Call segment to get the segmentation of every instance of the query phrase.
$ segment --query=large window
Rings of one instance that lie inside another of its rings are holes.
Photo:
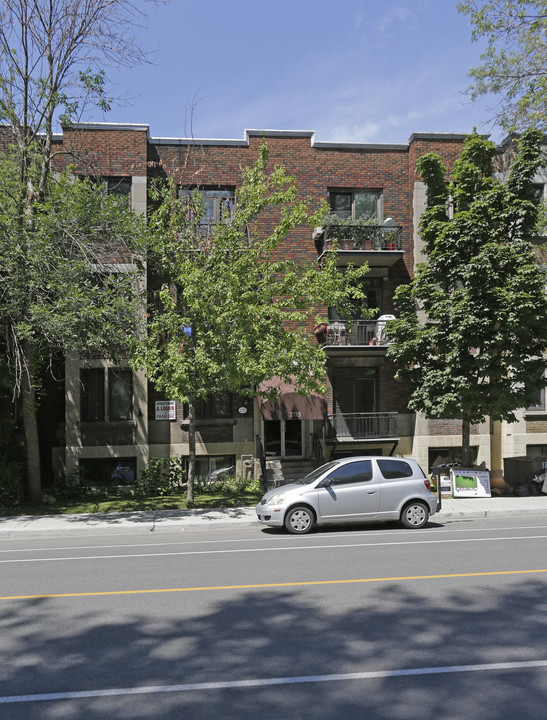
[[[531,457],[547,457],[547,445],[538,444],[536,445],[526,445],[526,456]]]
[[[199,480],[207,482],[212,482],[217,480],[221,480],[227,476],[235,475],[235,455],[218,455],[216,456],[196,456],[196,476]],[[185,456],[183,459],[183,466],[186,472],[188,471],[188,460]]]
[[[102,368],[88,368],[80,370],[80,410],[81,420],[85,422],[102,421],[108,420],[113,421],[128,420],[132,419],[133,411],[133,372],[127,369],[111,368],[106,371]]]
[[[217,419],[228,418],[232,416],[232,397],[230,393],[221,393],[217,395],[211,395],[205,399],[196,401],[196,418],[201,419]],[[188,405],[184,405],[184,416],[188,418]]]
[[[337,216],[343,219],[348,219],[370,221],[377,219],[380,223],[382,216],[382,193],[379,191],[330,190],[328,195],[331,209]]]
[[[364,367],[346,368],[335,367],[333,373],[333,383],[335,412],[344,415],[351,415],[357,413],[368,413],[376,411],[377,381],[377,369]]]

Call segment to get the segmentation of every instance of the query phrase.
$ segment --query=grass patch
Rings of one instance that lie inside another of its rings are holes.
[[[124,512],[153,510],[182,510],[189,509],[185,494],[161,495],[148,497],[125,495],[103,499],[75,500],[67,500],[44,503],[37,505],[23,505],[11,508],[2,508],[0,514],[5,516],[20,515],[43,515]],[[239,491],[241,492],[196,493],[191,509],[206,509],[254,506],[262,496],[262,491]]]

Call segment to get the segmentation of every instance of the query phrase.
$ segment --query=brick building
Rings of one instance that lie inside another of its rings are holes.
[[[385,320],[394,314],[393,293],[399,284],[409,281],[416,263],[424,258],[416,227],[425,206],[425,185],[415,173],[416,159],[426,152],[439,152],[449,170],[464,144],[465,135],[414,133],[406,144],[394,145],[319,142],[312,132],[272,131],[247,131],[243,140],[211,140],[151,138],[147,125],[84,124],[65,130],[56,140],[78,172],[92,172],[106,180],[112,191],[129,194],[136,212],[147,212],[147,184],[152,176],[169,175],[181,186],[200,186],[213,221],[221,198],[231,195],[241,184],[243,168],[254,164],[262,140],[268,141],[271,163],[281,163],[296,177],[300,195],[315,204],[327,198],[334,212],[344,218],[369,217],[374,223],[356,233],[337,228],[336,244],[339,266],[367,262],[370,269],[365,279],[369,305],[378,309],[375,320],[356,320],[350,331],[331,308],[319,308],[325,323],[310,329],[324,348],[329,385],[326,402],[278,406],[236,397],[213,398],[201,408],[198,424],[198,473],[205,475],[221,467],[249,468],[256,460],[256,437],[260,437],[272,471],[290,475],[297,464],[301,471],[330,457],[370,453],[412,455],[427,469],[438,456],[459,456],[461,426],[457,421],[428,419],[408,410],[406,388],[394,380],[394,368],[386,357]],[[103,359],[66,358],[65,390],[66,413],[58,447],[52,449],[56,471],[80,469],[107,475],[116,459],[129,460],[141,471],[149,458],[188,455],[188,431],[183,409],[155,391],[143,373],[112,367]],[[547,415],[544,402],[532,411],[522,412],[516,425],[486,422],[471,431],[476,460],[495,470],[501,468],[502,457],[547,449]],[[318,260],[333,240],[328,231],[300,226],[286,240],[281,250],[294,259]]]

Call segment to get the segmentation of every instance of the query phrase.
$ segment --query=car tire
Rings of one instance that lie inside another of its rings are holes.
[[[429,517],[429,510],[425,503],[415,501],[417,502],[412,502],[405,506],[401,515],[401,522],[404,527],[408,529],[418,529],[423,527],[427,524]]]
[[[287,531],[292,534],[305,534],[310,532],[315,522],[315,518],[311,509],[305,506],[296,506],[289,510],[285,518],[284,524]]]

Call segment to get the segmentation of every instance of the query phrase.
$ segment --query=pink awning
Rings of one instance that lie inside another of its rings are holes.
[[[327,418],[327,403],[325,397],[312,391],[307,397],[296,394],[294,383],[287,383],[277,376],[264,382],[258,387],[262,391],[268,391],[274,388],[277,392],[277,398],[273,403],[264,398],[259,398],[261,413],[265,420],[278,420],[301,419],[323,420]]]

